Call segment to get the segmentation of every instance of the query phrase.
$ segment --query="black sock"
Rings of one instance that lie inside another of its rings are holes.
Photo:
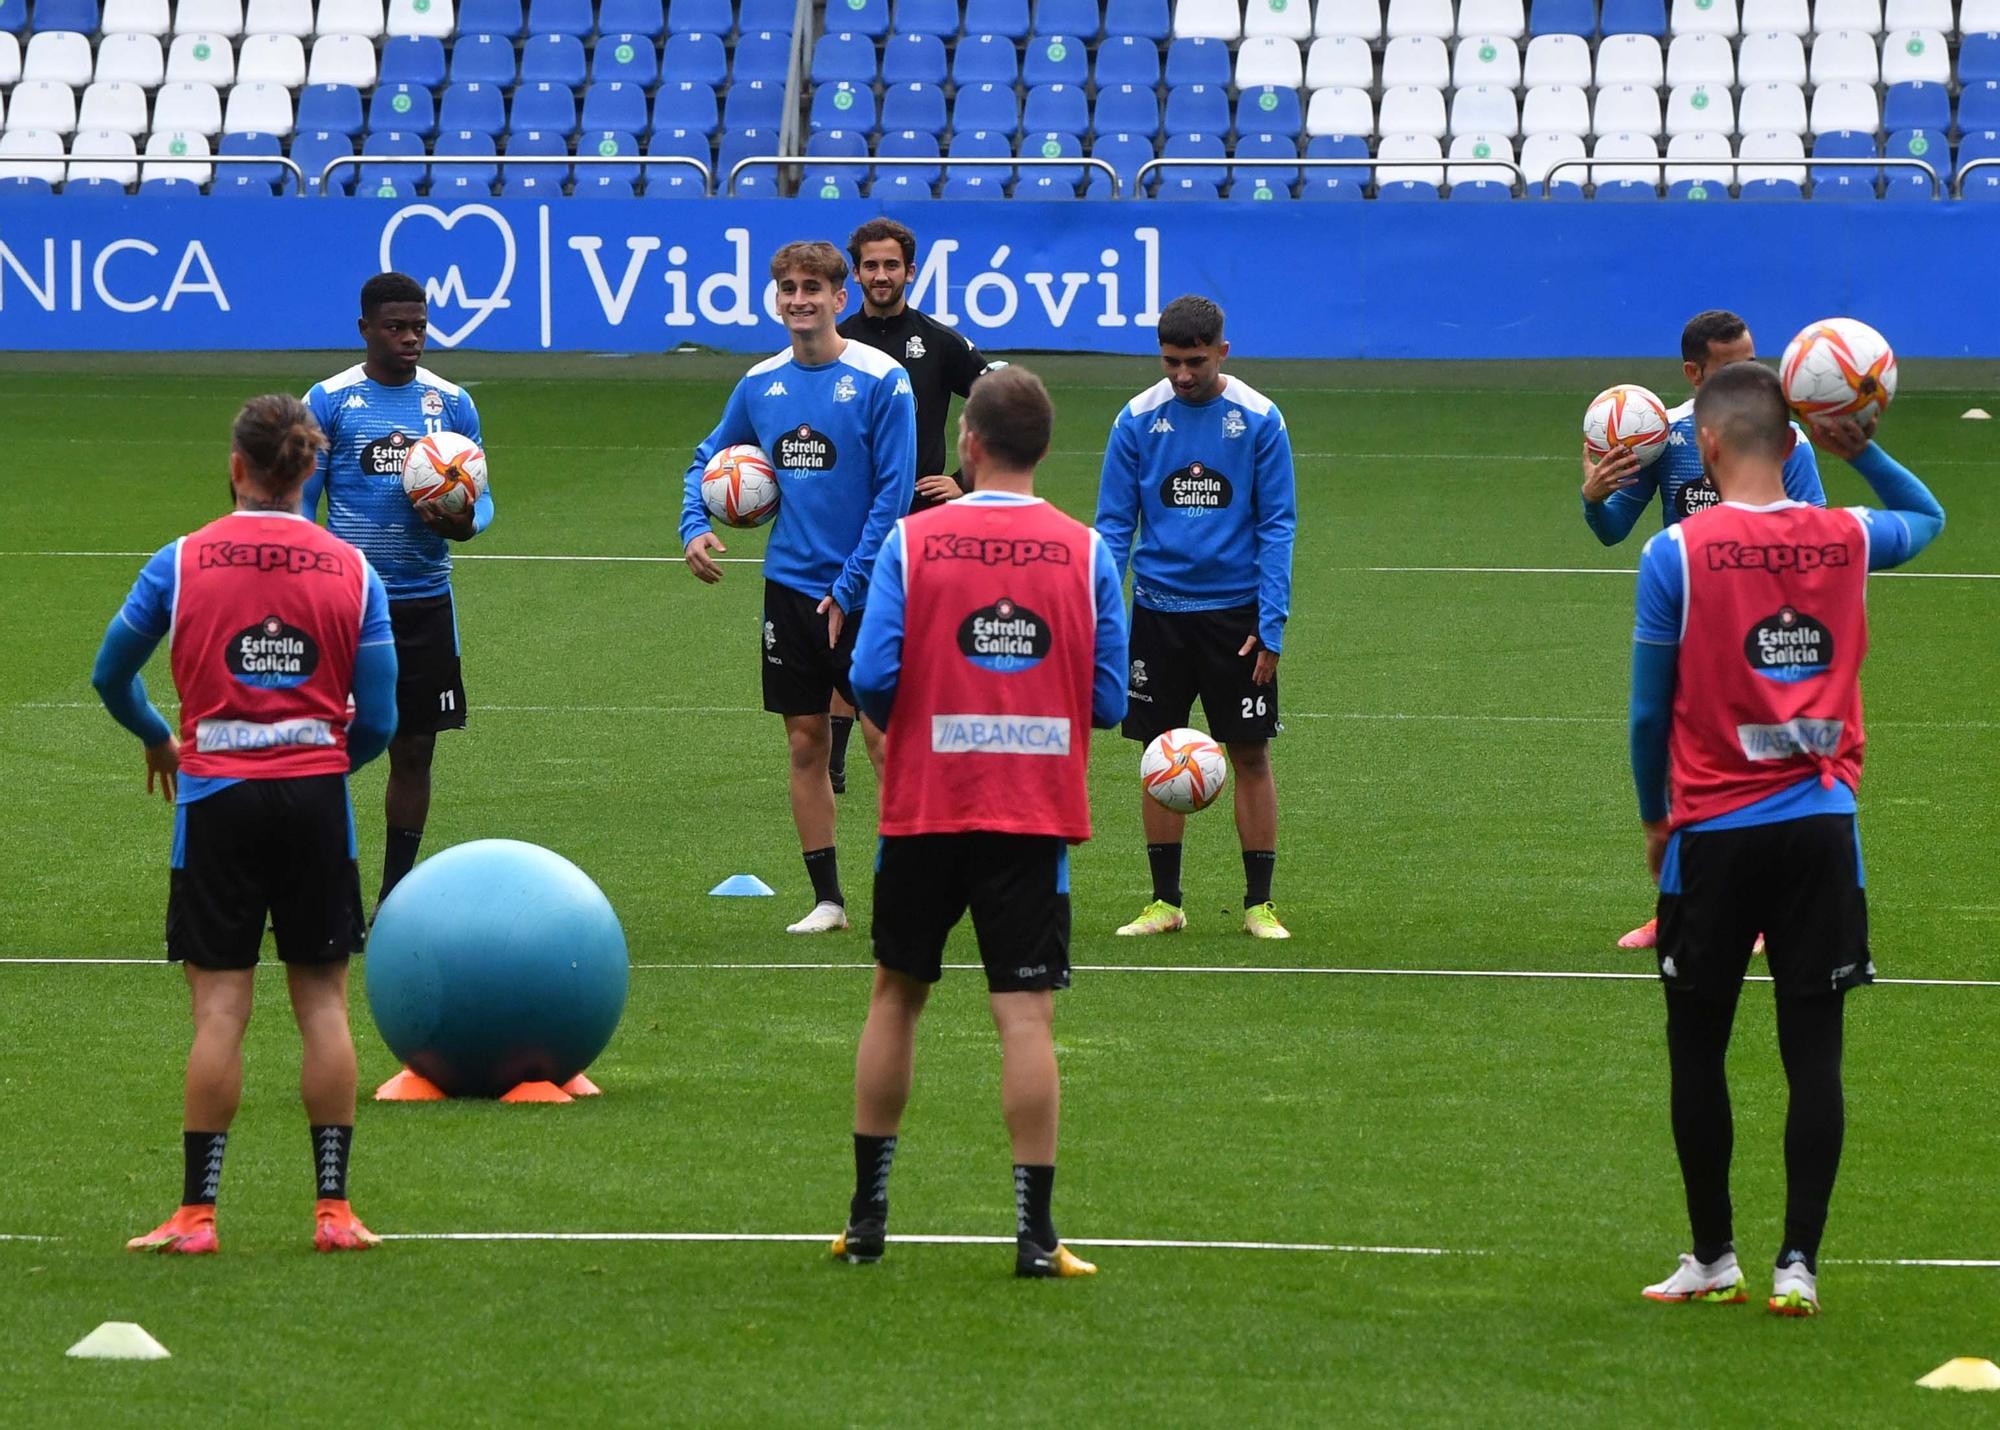
[[[816,902],[830,902],[844,906],[844,896],[840,887],[837,862],[837,850],[833,845],[822,848],[804,851],[803,858],[814,892]]]
[[[1809,1274],[1816,1276],[1816,1255],[1794,1246],[1788,1242],[1778,1255],[1774,1264],[1774,1269],[1782,1269],[1795,1262],[1803,1262]]]
[[[1274,850],[1247,850],[1242,853],[1246,882],[1245,909],[1252,908],[1271,901],[1273,876],[1276,856]]]
[[[856,720],[850,716],[832,715],[830,719],[831,727],[831,751],[829,761],[829,771],[838,773],[845,770],[848,745]]]
[[[220,1173],[228,1134],[224,1132],[183,1131],[184,1166],[182,1205],[214,1205],[217,1199]]]
[[[1051,1203],[1055,1169],[1053,1165],[1018,1164],[1013,1165],[1017,1217],[1017,1238],[1026,1238],[1044,1250],[1051,1250],[1058,1244],[1058,1238],[1051,1218]]]
[[[1707,1265],[1732,1248],[1733,1232],[1729,1177],[1733,1148],[1733,1125],[1726,1074],[1726,1055],[1736,1004],[1706,1000],[1692,993],[1667,992],[1667,1037],[1671,1075],[1671,1119],[1684,1185],[1695,1256]]]
[[[888,1213],[887,1184],[898,1141],[897,1135],[874,1136],[857,1132],[853,1136],[856,1178],[849,1216],[850,1223],[869,1221],[886,1223]]]
[[[1789,1104],[1784,1136],[1787,1195],[1783,1243],[1777,1264],[1782,1267],[1791,1253],[1799,1254],[1813,1274],[1844,1141],[1844,1097],[1841,1074],[1843,994],[1777,1000],[1778,1043],[1789,1086]]]
[[[411,829],[388,826],[385,846],[382,881],[377,903],[387,897],[396,885],[411,869],[416,861],[423,834],[422,828]]]
[[[1178,842],[1147,845],[1147,855],[1151,871],[1154,898],[1177,908],[1182,906],[1181,872],[1182,845]]]
[[[317,1183],[317,1199],[348,1200],[347,1182],[349,1158],[353,1134],[353,1125],[324,1124],[310,1126]]]

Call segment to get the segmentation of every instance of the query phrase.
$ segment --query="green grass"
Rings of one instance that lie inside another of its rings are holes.
[[[0,1232],[57,1239],[0,1243],[0,1399],[22,1423],[1624,1423],[1782,1418],[1971,1424],[1991,1407],[1910,1385],[1952,1354],[2000,1356],[2000,1271],[1856,1265],[1861,1258],[2000,1257],[1992,1033],[2000,989],[1877,987],[1850,1004],[1848,1145],[1826,1248],[1825,1316],[1794,1325],[1749,1308],[1656,1308],[1638,1300],[1687,1237],[1667,1124],[1659,993],[1644,982],[1082,972],[1058,1006],[1066,1096],[1057,1219],[1070,1235],[1444,1247],[1446,1257],[1106,1249],[1092,1283],[1017,1285],[1003,1247],[902,1246],[876,1269],[833,1267],[813,1244],[399,1243],[366,1258],[314,1258],[306,1248],[308,1149],[293,1090],[297,1046],[273,978],[251,1035],[247,1097],[224,1177],[224,1256],[185,1265],[122,1253],[173,1201],[186,995],[169,968],[0,965]],[[1288,412],[1302,479],[1295,613],[1282,674],[1280,906],[1297,937],[1276,951],[1235,933],[1240,874],[1225,814],[1195,821],[1188,854],[1191,932],[1135,948],[1108,933],[1147,897],[1131,746],[1097,737],[1097,839],[1074,860],[1077,963],[1634,971],[1649,965],[1609,946],[1650,901],[1623,752],[1630,576],[1387,573],[1373,567],[1462,565],[1631,568],[1637,546],[1601,549],[1577,516],[1573,454],[1582,400],[1611,379],[1676,389],[1670,368],[1241,364]],[[442,742],[428,848],[499,834],[556,847],[604,885],[642,965],[620,1033],[593,1072],[609,1095],[570,1107],[364,1106],[354,1196],[377,1231],[835,1231],[846,1205],[852,1051],[867,993],[862,935],[800,947],[777,930],[809,897],[784,806],[782,734],[756,707],[756,568],[704,589],[676,564],[465,561],[458,580],[473,727]],[[159,951],[168,814],[146,798],[134,743],[93,705],[87,667],[139,559],[18,553],[148,551],[219,510],[227,422],[245,394],[304,387],[351,356],[0,361],[0,790],[0,956],[149,958]],[[1993,716],[1995,581],[1875,582],[1864,824],[1877,963],[1888,977],[1987,978],[2000,909],[1992,863],[2000,726]],[[672,554],[681,467],[743,364],[733,359],[438,359],[448,375],[478,380],[500,512],[472,554]],[[952,972],[927,1018],[893,1201],[902,1232],[1006,1233],[1011,1212],[995,1048],[976,974]],[[2000,572],[1999,434],[1956,415],[1990,399],[1990,369],[1913,365],[1883,435],[1947,504],[1951,525],[1917,570]],[[1748,1264],[1776,1249],[1783,1091],[1765,986],[1749,990],[1735,1050],[1738,1237]],[[1045,493],[1087,516],[1105,429],[1146,363],[1038,358],[1061,409]],[[158,1366],[68,1362],[60,1352],[103,1319],[140,1320],[175,1352]],[[865,921],[873,787],[859,761],[841,819],[850,902]],[[380,861],[380,767],[354,780],[367,879]],[[708,900],[711,883],[747,869],[778,887],[776,901]],[[853,970],[715,970],[699,965],[830,957]],[[395,1068],[360,1012],[364,1084]],[[1833,501],[1867,500],[1859,478],[1829,462]]]

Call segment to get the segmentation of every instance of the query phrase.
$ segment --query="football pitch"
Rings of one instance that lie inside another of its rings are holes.
[[[1012,1280],[1010,1169],[982,979],[958,967],[932,1000],[893,1183],[890,1254],[874,1268],[829,1262],[851,1188],[851,1059],[866,1004],[874,784],[858,745],[839,817],[853,933],[803,941],[781,932],[811,901],[786,809],[783,732],[758,706],[759,568],[701,587],[677,559],[681,472],[746,360],[509,358],[437,353],[432,365],[470,387],[483,417],[498,513],[456,574],[471,728],[440,740],[427,852],[488,835],[547,844],[588,870],[621,913],[635,967],[622,1028],[592,1073],[607,1095],[565,1107],[367,1103],[358,1117],[353,1198],[387,1246],[367,1256],[315,1257],[295,1036],[276,973],[262,975],[213,1259],[133,1257],[120,1248],[174,1205],[187,994],[160,956],[170,812],[145,794],[139,750],[90,692],[91,656],[146,553],[224,510],[228,423],[246,395],[304,389],[357,354],[0,359],[0,958],[0,1407],[19,1424],[1171,1423],[1989,1423],[1993,1405],[1911,1384],[1950,1356],[2000,1357],[2000,1123],[1997,817],[2000,800],[2000,424],[1959,420],[1995,399],[2000,367],[1910,363],[1881,437],[1948,508],[1948,529],[1906,575],[1872,581],[1863,838],[1879,973],[1848,1007],[1846,1150],[1821,1263],[1822,1317],[1788,1322],[1761,1309],[1781,1222],[1783,1093],[1767,983],[1747,989],[1732,1051],[1737,1229],[1751,1305],[1663,1308],[1638,1296],[1688,1244],[1667,1115],[1662,1003],[1649,956],[1612,947],[1651,907],[1623,724],[1638,543],[1603,549],[1578,514],[1577,424],[1589,395],[1616,380],[1685,395],[1673,364],[1231,364],[1285,409],[1298,459],[1300,517],[1293,613],[1281,673],[1279,908],[1295,939],[1263,945],[1240,934],[1241,865],[1225,807],[1189,823],[1186,934],[1137,942],[1110,935],[1149,898],[1133,745],[1099,732],[1092,775],[1097,837],[1073,856],[1076,986],[1057,1001],[1065,1102],[1056,1223],[1093,1249],[1103,1274],[1071,1285]],[[1032,358],[1059,409],[1042,493],[1088,519],[1105,435],[1120,403],[1158,374],[1138,358]],[[157,1365],[67,1361],[62,1350],[103,1320],[139,1321],[174,1353]],[[382,762],[353,780],[366,889],[380,872]],[[364,1094],[396,1070],[367,1016],[357,963],[354,992]],[[706,890],[738,871],[764,877],[776,900],[709,899]],[[1850,468],[1821,458],[1831,502],[1873,501]],[[172,696],[163,651],[147,669],[156,701]],[[763,533],[730,533],[730,557],[756,557]],[[977,959],[966,929],[946,958]]]

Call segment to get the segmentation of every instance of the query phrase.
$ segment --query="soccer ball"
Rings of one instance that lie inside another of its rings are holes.
[[[1796,336],[1784,351],[1779,370],[1788,403],[1801,417],[1848,416],[1863,424],[1883,411],[1896,393],[1897,362],[1887,340],[1873,327],[1852,318],[1828,318],[1809,325]]]
[[[730,527],[747,528],[763,525],[776,515],[781,491],[769,457],[761,448],[750,444],[738,444],[722,449],[711,458],[704,469],[701,486],[705,504],[713,520]]]
[[[1586,447],[1594,460],[1601,461],[1617,447],[1632,450],[1642,467],[1651,464],[1664,452],[1670,428],[1665,405],[1655,393],[1639,385],[1619,384],[1599,393],[1589,404],[1583,426]]]
[[[1157,737],[1146,745],[1141,762],[1142,787],[1147,795],[1166,808],[1185,814],[1205,809],[1217,799],[1227,783],[1228,767],[1223,751],[1209,736],[1193,728],[1176,728]]]
[[[486,458],[478,443],[455,431],[426,434],[414,445],[405,460],[401,484],[412,503],[434,499],[445,512],[456,514],[471,506],[487,488]]]

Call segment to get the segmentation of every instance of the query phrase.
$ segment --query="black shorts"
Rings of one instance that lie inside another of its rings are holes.
[[[834,691],[852,705],[848,673],[862,612],[846,612],[838,645],[830,648],[827,640],[829,617],[816,609],[820,598],[807,596],[771,580],[766,581],[760,639],[764,709],[785,716],[827,713]]]
[[[1657,955],[1662,980],[1669,988],[1730,1002],[1737,997],[1758,933],[1764,935],[1769,969],[1779,997],[1798,997],[1837,992],[1873,981],[1866,902],[1854,816],[1820,815],[1730,830],[1678,834],[1679,892],[1659,896]]]
[[[1127,714],[1121,729],[1126,737],[1145,743],[1167,731],[1187,726],[1195,697],[1201,700],[1210,737],[1222,744],[1268,741],[1282,731],[1278,710],[1278,684],[1258,685],[1252,680],[1257,653],[1238,654],[1247,639],[1259,630],[1258,608],[1254,605],[1200,612],[1163,612],[1135,604],[1132,610]]]
[[[880,842],[874,891],[872,937],[876,962],[927,984],[940,980],[946,938],[969,909],[990,991],[998,993],[1069,987],[1070,901],[1068,887],[1068,845],[1058,837],[990,833],[884,836]]]
[[[453,597],[449,594],[390,601],[389,612],[398,662],[398,736],[465,728],[467,715]]]
[[[166,925],[167,957],[209,970],[253,968],[268,918],[280,960],[289,964],[317,964],[341,961],[360,948],[366,931],[345,776],[330,774],[286,779],[245,780],[179,808]]]

